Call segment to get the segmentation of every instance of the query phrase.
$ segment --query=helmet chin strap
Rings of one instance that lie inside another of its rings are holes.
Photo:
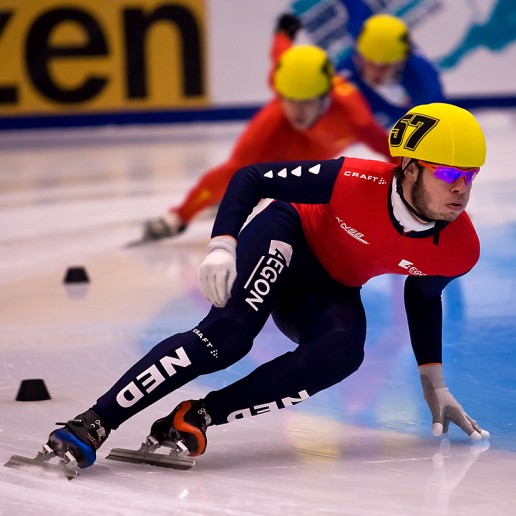
[[[409,211],[416,217],[421,220],[425,222],[438,222],[437,220],[428,217],[422,214],[410,205],[404,196],[403,193],[402,181],[398,178],[396,180],[396,191],[400,197],[402,201]],[[404,169],[402,167],[403,173],[413,161],[417,161],[415,159],[411,158]]]

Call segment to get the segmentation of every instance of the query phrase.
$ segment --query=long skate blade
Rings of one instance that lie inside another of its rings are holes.
[[[181,457],[174,454],[165,455],[160,453],[137,450],[133,450],[118,448],[114,448],[106,457],[106,459],[129,463],[142,464],[147,464],[161,467],[184,470],[191,469],[195,464],[195,460],[185,457]]]
[[[41,458],[31,458],[18,455],[13,455],[8,462],[3,465],[6,467],[17,468],[21,466],[36,466],[45,470],[59,473],[63,475],[69,480],[76,478],[79,474],[79,468],[69,462],[67,463],[61,459],[59,463],[51,463],[46,460],[42,460]]]
[[[123,246],[123,248],[130,248],[142,246],[148,244],[157,242],[159,240],[153,239],[140,238],[135,240],[130,241]]]

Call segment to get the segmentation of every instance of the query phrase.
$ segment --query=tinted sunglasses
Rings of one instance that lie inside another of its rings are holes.
[[[416,160],[418,164],[432,171],[435,177],[448,183],[452,184],[459,179],[463,177],[466,184],[470,184],[479,172],[480,168],[472,168],[464,169],[418,160]]]

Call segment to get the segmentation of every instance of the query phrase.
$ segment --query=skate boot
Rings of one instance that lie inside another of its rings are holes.
[[[65,423],[56,423],[66,425],[54,431],[50,435],[47,444],[54,452],[58,456],[63,458],[67,452],[70,452],[77,461],[79,467],[84,468],[92,465],[96,459],[96,451],[107,438],[111,430],[99,417],[97,414],[90,409]]]
[[[159,240],[177,235],[181,233],[186,229],[186,225],[181,220],[179,216],[176,212],[169,212],[164,217],[148,220],[144,225],[143,240]]]
[[[206,431],[211,422],[211,419],[201,401],[189,400],[180,403],[169,415],[154,422],[150,433],[160,444],[167,445],[167,443],[176,443],[180,440],[188,449],[188,456],[197,456],[204,453],[207,445]]]

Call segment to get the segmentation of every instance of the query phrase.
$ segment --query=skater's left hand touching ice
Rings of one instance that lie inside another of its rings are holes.
[[[481,429],[477,423],[464,410],[450,392],[445,383],[442,371],[442,364],[430,364],[419,366],[419,370],[424,396],[432,414],[432,431],[433,435],[438,436],[447,433],[450,421],[454,423],[462,429],[473,440],[478,441],[482,439],[489,439],[490,435],[488,431]]]

